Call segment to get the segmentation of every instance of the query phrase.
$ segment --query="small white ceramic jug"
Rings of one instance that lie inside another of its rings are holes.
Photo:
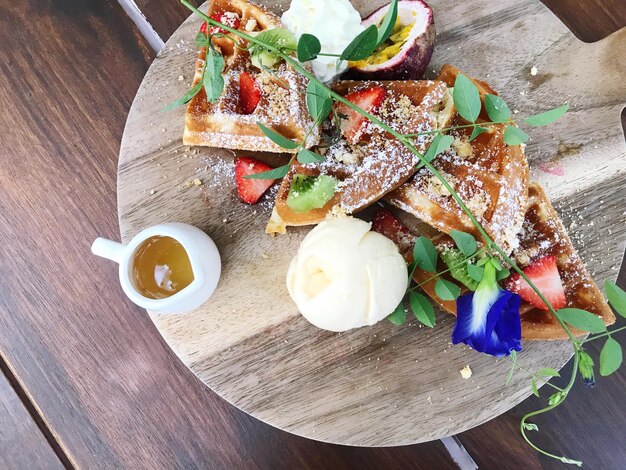
[[[184,313],[194,310],[210,298],[218,283],[221,272],[221,260],[217,247],[211,238],[201,230],[191,225],[180,223],[164,223],[146,229],[140,232],[126,245],[103,238],[97,238],[93,243],[91,249],[95,255],[117,262],[119,266],[119,274],[121,286],[129,299],[139,306],[156,313]],[[185,288],[167,298],[159,299],[148,298],[141,294],[135,287],[133,281],[133,263],[137,249],[148,239],[155,236],[170,237],[179,242],[187,253],[193,272],[193,281]]]

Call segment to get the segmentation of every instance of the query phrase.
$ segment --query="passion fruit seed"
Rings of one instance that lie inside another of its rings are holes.
[[[337,179],[323,174],[318,176],[312,177],[296,174],[293,178],[288,196],[286,202],[287,206],[296,212],[307,212],[313,209],[322,208],[335,194],[337,183]]]
[[[349,62],[349,67],[363,67],[369,65],[376,65],[386,62],[400,53],[400,51],[406,42],[413,27],[413,25],[402,25],[399,19],[396,23],[390,36],[384,43],[380,45],[372,55],[366,59],[359,61],[353,61]]]
[[[398,0],[398,16],[390,37],[374,51],[372,55],[366,59],[349,63],[349,68],[342,78],[358,80],[400,80],[421,79],[429,63],[433,50],[435,35],[435,29],[432,9],[422,0]],[[389,11],[389,4],[375,12],[362,22],[362,26],[366,28],[373,25],[380,25]]]

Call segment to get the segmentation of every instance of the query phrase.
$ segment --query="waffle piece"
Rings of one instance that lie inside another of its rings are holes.
[[[482,134],[469,143],[470,129],[462,129],[451,132],[455,140],[450,150],[438,156],[432,163],[444,176],[488,233],[505,251],[510,252],[517,245],[516,237],[521,227],[527,200],[528,174],[528,165],[522,146],[506,146],[503,138],[505,125],[491,126],[488,132]],[[385,197],[386,201],[414,215],[442,232],[448,233],[453,229],[471,233],[478,238],[479,234],[470,220],[440,181],[428,169],[423,168],[408,182]],[[438,78],[452,88],[459,70],[447,65],[442,68]],[[496,94],[486,83],[474,79],[483,101],[485,93]],[[454,116],[451,126],[468,124],[459,115]],[[478,121],[487,122],[489,117],[481,115]]]
[[[615,323],[615,317],[599,289],[594,282],[572,244],[563,224],[540,185],[534,183],[529,186],[529,200],[522,228],[519,235],[519,247],[513,251],[512,256],[519,267],[523,269],[539,259],[551,255],[556,257],[558,270],[565,290],[566,306],[586,310],[599,316],[607,326]],[[567,334],[549,311],[538,309],[522,299],[520,311],[523,338],[548,340],[567,339]],[[435,280],[428,281],[433,275],[417,269],[414,278],[417,283],[425,283],[422,287],[425,292],[444,309],[456,315],[456,303],[452,301],[443,301],[434,293]],[[446,235],[436,241],[437,249],[442,250],[453,246],[452,240]],[[410,256],[410,248],[404,247],[403,253]],[[583,336],[584,332],[573,329],[574,334]],[[443,270],[447,268],[441,263],[438,269]]]
[[[282,182],[277,194],[274,211],[266,229],[267,233],[285,233],[287,226],[309,225],[321,222],[335,205],[343,213],[351,214],[362,210],[405,182],[415,173],[419,159],[397,140],[374,124],[368,122],[364,132],[367,137],[357,144],[351,144],[343,138],[325,151],[326,162],[293,166]],[[383,87],[386,92],[384,100],[376,113],[381,120],[399,132],[409,134],[439,129],[448,125],[452,116],[452,100],[445,84],[440,81],[398,81],[376,82],[343,81],[334,86],[335,91],[343,96],[376,86]],[[293,175],[297,173],[311,175],[323,173],[338,178],[340,182],[337,192],[324,208],[301,213],[289,209],[286,203]],[[433,136],[422,136],[415,139],[415,146],[421,152],[425,151]],[[326,127],[330,128],[331,124],[326,122]]]
[[[245,49],[247,42],[229,33],[228,37],[213,37],[213,43],[223,55],[225,60],[224,77],[224,90],[220,98],[212,104],[208,100],[203,87],[190,102],[187,107],[183,140],[184,145],[218,147],[253,151],[282,152],[292,152],[276,145],[263,134],[257,124],[261,123],[290,139],[301,142],[314,124],[307,111],[304,96],[307,80],[285,63],[281,63],[271,74],[253,67],[249,52]],[[279,17],[245,0],[211,0],[207,15],[218,18],[248,34],[254,34],[281,26]],[[246,114],[240,102],[240,77],[243,71],[251,74],[261,95],[259,103],[251,114]],[[203,66],[206,55],[206,46],[199,50],[193,82],[195,86],[201,79]],[[316,127],[307,138],[306,147],[315,146],[320,136]]]

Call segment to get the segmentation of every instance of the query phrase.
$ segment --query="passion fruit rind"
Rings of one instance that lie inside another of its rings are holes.
[[[421,79],[428,66],[434,49],[435,33],[434,19],[432,9],[423,0],[399,0],[398,5],[398,19],[393,33],[400,33],[409,25],[413,25],[405,40],[401,34],[394,34],[366,60],[348,63],[350,68],[344,73],[342,78],[364,80],[396,80]],[[389,8],[388,4],[373,13],[362,22],[363,26],[367,27],[373,24],[379,25],[382,21]],[[398,42],[402,45],[394,56],[381,62],[381,56],[397,50]]]

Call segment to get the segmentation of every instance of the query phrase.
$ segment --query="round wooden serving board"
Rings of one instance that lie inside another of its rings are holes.
[[[272,208],[272,193],[254,207],[238,201],[233,178],[233,151],[209,148],[189,149],[181,144],[185,109],[164,113],[159,110],[186,92],[193,75],[196,50],[193,41],[202,20],[191,16],[172,36],[147,73],[131,109],[124,134],[119,162],[118,201],[122,240],[127,241],[142,228],[166,221],[182,221],[198,226],[214,238],[223,258],[223,274],[216,293],[201,309],[187,315],[150,315],[175,354],[207,385],[229,402],[259,419],[284,430],[310,438],[347,445],[386,446],[420,443],[465,431],[503,413],[530,395],[529,378],[518,372],[507,387],[504,382],[510,363],[449,343],[455,318],[439,312],[434,330],[411,322],[399,328],[387,322],[341,334],[320,331],[301,317],[284,287],[287,267],[307,229],[293,230],[289,235],[270,238],[263,230]],[[626,28],[595,44],[583,44],[538,1],[523,0],[457,2],[450,0],[432,0],[438,36],[430,74],[448,61],[472,76],[488,81],[522,117],[569,101],[572,111],[551,127],[533,129],[527,151],[533,171],[532,180],[542,182],[570,230],[575,244],[599,283],[616,277],[626,241],[626,219],[623,202],[626,177],[623,137],[619,119],[626,93],[623,74],[626,69]],[[525,368],[560,367],[570,358],[571,350],[566,342],[526,342],[518,360]],[[385,2],[358,0],[354,4],[365,15]],[[288,1],[269,1],[270,9],[281,13]],[[464,380],[458,371],[469,364],[474,375]],[[184,184],[198,178],[201,186]],[[273,157],[274,164],[286,157]]]

